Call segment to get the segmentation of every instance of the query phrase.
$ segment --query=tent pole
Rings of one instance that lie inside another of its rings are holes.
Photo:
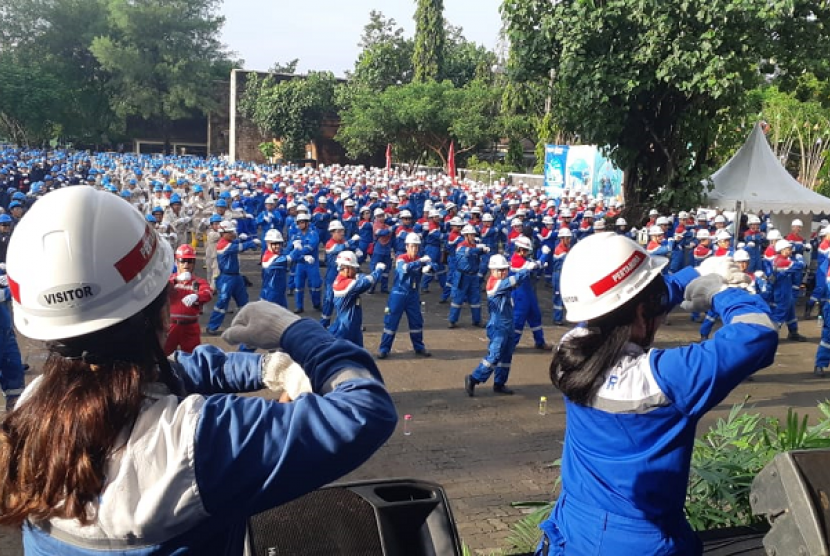
[[[733,258],[734,256],[734,252],[737,251],[737,244],[739,243],[740,233],[740,224],[742,216],[742,201],[736,201],[735,217],[733,229],[733,236],[732,240],[733,248]]]

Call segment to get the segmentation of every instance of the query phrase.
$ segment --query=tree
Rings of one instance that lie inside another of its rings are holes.
[[[56,116],[62,115],[62,104],[63,98],[61,83],[40,67],[20,64],[8,53],[0,53],[0,124],[0,135],[7,137],[15,143],[22,145],[40,145],[57,135],[59,130]]]
[[[462,87],[456,87],[449,81],[430,81],[390,87],[378,94],[364,89],[355,91],[348,107],[341,111],[341,126],[336,138],[346,149],[351,158],[373,153],[388,143],[394,144],[396,158],[413,161],[421,159],[425,153],[444,164],[451,141],[455,141],[457,153],[461,154],[498,137],[496,120],[499,96],[498,91],[489,84],[480,80],[473,81]]]
[[[268,71],[271,73],[289,74],[291,75],[295,74],[299,61],[298,57],[285,63],[279,62],[275,62]]]
[[[413,74],[412,57],[415,43],[403,35],[404,31],[393,18],[386,18],[381,12],[373,10],[370,14],[370,20],[364,28],[359,45],[362,49],[350,80],[355,86],[364,87],[374,91],[381,91],[390,86],[411,82]]]
[[[47,99],[51,109],[44,128],[53,128],[64,136],[86,142],[99,142],[104,135],[114,136],[123,131],[123,121],[110,108],[107,85],[109,76],[88,49],[94,37],[109,32],[105,0],[0,0],[0,50],[15,59],[18,64],[35,68],[56,82],[57,86],[50,93],[42,91],[41,101]]]
[[[112,105],[120,116],[134,115],[159,121],[165,141],[165,150],[170,152],[170,121],[186,117],[196,112],[208,112],[214,105],[212,90],[212,78],[215,65],[227,57],[218,36],[225,18],[215,15],[220,0],[108,0],[109,33],[93,40],[90,49],[101,66],[111,74],[110,89]]]
[[[281,141],[280,154],[284,160],[297,160],[305,158],[306,154],[305,148],[308,143],[318,137],[323,119],[335,112],[334,91],[337,80],[331,72],[313,72],[305,76],[277,82],[273,75],[261,80],[254,75],[249,78],[240,106],[241,113],[252,120],[264,134],[270,134]]]
[[[782,0],[666,0],[662,2],[642,2],[638,0],[594,0],[551,2],[547,0],[505,0],[502,9],[511,42],[510,66],[513,77],[522,80],[547,80],[552,69],[551,112],[555,128],[578,135],[581,142],[606,147],[611,160],[626,171],[625,196],[628,204],[655,203],[672,207],[689,206],[700,199],[700,182],[714,167],[712,151],[719,128],[731,122],[736,112],[742,112],[747,93],[761,82],[760,61],[778,59],[792,64],[778,67],[781,72],[795,72],[804,60],[780,55],[782,45],[795,39],[791,34],[797,26],[787,19],[797,18],[799,26],[810,25],[804,12],[788,10],[794,2]]]
[[[417,6],[415,15],[416,27],[415,41],[412,62],[414,70],[414,80],[419,83],[431,79],[438,80],[444,77],[445,35],[445,25],[443,15],[443,0],[417,0]]]

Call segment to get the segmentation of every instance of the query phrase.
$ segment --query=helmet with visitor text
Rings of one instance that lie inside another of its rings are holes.
[[[173,267],[174,255],[168,243],[160,240],[154,228],[137,209],[121,198],[88,186],[75,186],[54,191],[44,196],[19,223],[8,247],[7,268],[10,288],[14,302],[14,320],[18,330],[29,338],[46,341],[73,338],[104,329],[127,319],[144,309],[164,290]]]

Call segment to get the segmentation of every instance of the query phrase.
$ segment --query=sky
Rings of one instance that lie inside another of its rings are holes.
[[[352,69],[359,53],[358,43],[364,26],[369,20],[369,12],[374,9],[396,20],[398,25],[404,28],[407,36],[413,36],[415,26],[413,18],[416,6],[416,0],[224,0],[222,12],[226,19],[222,35],[224,44],[242,60],[246,70],[266,70],[276,62],[287,62],[295,58],[299,59],[298,72],[329,70],[339,76]],[[499,7],[502,0],[444,0],[444,16],[452,25],[463,27],[465,38],[492,49],[496,47],[500,25]]]

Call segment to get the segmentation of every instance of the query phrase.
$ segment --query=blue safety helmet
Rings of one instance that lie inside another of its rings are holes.
[[[147,214],[145,218],[148,223],[157,223],[157,221],[155,217],[151,214]]]
[[[193,188],[193,192],[196,193],[202,193],[203,191],[203,187],[200,185],[195,185]]]
[[[161,207],[157,206],[152,208],[151,213],[155,213],[157,212],[164,213],[164,209]]]
[[[212,214],[209,220],[210,223],[220,223],[223,221],[223,217],[221,215],[217,214]]]
[[[215,205],[218,209],[220,207],[227,208],[228,206],[227,201],[224,199],[220,199],[216,201]]]
[[[10,203],[8,208],[11,210],[12,209],[18,207],[23,207],[22,203],[18,202],[20,201],[15,200]]]
[[[171,205],[174,204],[182,204],[182,202],[181,198],[179,194],[174,193],[170,198],[169,201]]]
[[[7,214],[0,214],[0,224],[9,224],[13,223],[13,221],[12,217]]]

